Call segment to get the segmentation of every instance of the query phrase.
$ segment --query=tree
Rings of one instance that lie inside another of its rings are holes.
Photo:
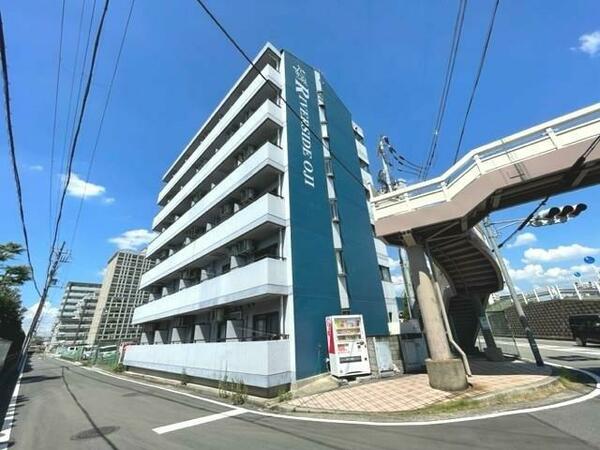
[[[24,338],[24,333],[22,329],[23,310],[21,303],[19,288],[22,284],[31,279],[31,274],[28,266],[20,265],[9,265],[5,263],[21,254],[25,250],[22,246],[16,243],[10,242],[5,244],[0,244],[0,337],[13,341],[11,352],[19,348]]]

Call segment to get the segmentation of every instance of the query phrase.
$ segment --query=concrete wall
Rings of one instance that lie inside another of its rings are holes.
[[[289,340],[270,341],[203,343],[128,346],[124,359],[123,365],[180,375],[185,372],[187,376],[219,381],[224,379],[226,375],[229,380],[242,379],[247,385],[265,388],[289,384],[291,379]]]
[[[522,305],[534,335],[539,338],[560,339],[573,339],[569,326],[568,320],[569,316],[579,314],[600,314],[600,300],[557,300],[546,301],[524,304]],[[504,311],[507,322],[502,317],[503,312],[488,312],[491,326],[495,335],[510,336],[510,329],[518,337],[525,337],[524,331],[520,324],[515,308],[511,306]]]

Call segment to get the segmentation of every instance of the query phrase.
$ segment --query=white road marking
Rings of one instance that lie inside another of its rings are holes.
[[[2,428],[0,432],[0,450],[4,450],[8,448],[12,426],[13,426],[16,409],[17,398],[18,398],[23,372],[21,371],[13,392],[4,420]]]
[[[596,385],[594,390],[583,396],[554,404],[536,407],[499,412],[473,416],[450,419],[445,419],[425,421],[391,422],[361,421],[338,419],[327,419],[311,417],[295,416],[274,413],[270,413],[232,406],[226,403],[167,388],[115,375],[99,370],[82,366],[81,368],[87,370],[96,372],[105,376],[140,385],[173,393],[213,404],[217,404],[226,407],[239,410],[251,414],[285,420],[326,423],[348,425],[360,425],[380,427],[418,426],[439,425],[473,421],[522,414],[526,414],[559,408],[573,405],[587,401],[596,397],[600,396],[600,376],[586,370],[564,365],[551,363],[546,364],[557,367],[562,367],[583,373],[587,375],[593,379]]]
[[[240,409],[235,409],[220,413],[214,414],[169,425],[158,427],[153,429],[154,432],[158,434],[162,434],[204,424],[231,417],[246,413],[247,411]]]

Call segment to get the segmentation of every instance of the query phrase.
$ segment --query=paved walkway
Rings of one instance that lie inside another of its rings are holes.
[[[343,387],[327,392],[294,399],[288,402],[288,405],[304,408],[326,410],[372,412],[398,412],[419,409],[445,400],[474,397],[503,391],[513,388],[538,384],[546,380],[551,373],[551,367],[538,368],[533,364],[520,361],[492,362],[479,360],[470,362],[473,376],[469,378],[470,387],[466,392],[454,393],[437,390],[429,387],[427,374],[415,374],[368,382],[359,385]]]

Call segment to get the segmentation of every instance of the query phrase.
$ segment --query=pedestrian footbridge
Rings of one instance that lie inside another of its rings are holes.
[[[371,200],[374,208],[376,234],[392,245],[408,247],[416,245],[422,246],[445,276],[450,285],[451,294],[447,298],[447,308],[460,344],[466,350],[472,349],[478,330],[478,315],[491,293],[502,289],[503,281],[495,259],[475,226],[491,212],[600,182],[600,143],[593,148],[593,144],[600,135],[600,103],[587,107],[472,150],[439,177],[408,186],[398,187],[390,192],[374,195]]]

